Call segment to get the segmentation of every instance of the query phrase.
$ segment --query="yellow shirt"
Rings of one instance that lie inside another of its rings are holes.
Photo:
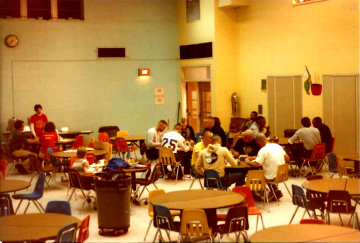
[[[192,165],[195,165],[201,151],[205,149],[206,149],[206,148],[202,141],[198,143],[193,147],[192,161]]]

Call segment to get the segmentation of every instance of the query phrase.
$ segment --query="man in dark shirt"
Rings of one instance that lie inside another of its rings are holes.
[[[255,159],[258,153],[261,148],[253,137],[253,132],[249,129],[244,132],[244,136],[237,141],[235,145],[232,149],[234,154],[236,158],[240,156],[238,155],[246,155],[253,160]]]
[[[187,124],[187,122],[186,118],[182,118],[181,121],[180,125],[181,127],[181,134],[185,139],[187,141],[196,141],[195,136],[195,134],[193,128]]]
[[[320,131],[321,141],[321,142],[326,143],[326,153],[329,153],[332,149],[333,144],[332,135],[330,130],[328,126],[322,123],[322,119],[319,117],[315,117],[312,121],[313,127],[318,129]]]
[[[204,132],[208,130],[212,132],[214,136],[215,135],[219,135],[221,138],[223,148],[224,147],[226,147],[227,139],[227,137],[224,131],[221,127],[221,126],[215,123],[215,119],[212,117],[207,117],[205,121],[205,127]]]
[[[10,152],[11,152],[13,156],[20,157],[28,157],[29,155],[33,155],[37,157],[37,154],[23,149],[23,147],[27,144],[34,143],[39,141],[39,139],[26,139],[22,133],[21,133],[24,129],[24,122],[20,120],[17,120],[14,124],[14,126],[16,130],[12,132],[11,131],[9,146]],[[27,171],[30,169],[30,163],[28,159],[24,161],[23,160],[22,164]]]

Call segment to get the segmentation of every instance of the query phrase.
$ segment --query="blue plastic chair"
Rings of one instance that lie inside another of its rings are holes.
[[[200,142],[200,137],[204,134],[202,132],[198,132],[197,134],[196,132],[196,143]]]
[[[153,219],[154,227],[157,228],[157,231],[154,238],[153,242],[155,242],[157,235],[160,234],[159,243],[160,241],[164,242],[163,237],[161,231],[161,229],[165,230],[169,239],[170,243],[171,241],[171,237],[170,239],[169,231],[180,232],[180,228],[181,224],[180,222],[174,222],[170,211],[168,207],[161,205],[154,204],[153,206],[154,214]]]
[[[46,213],[54,213],[67,215],[71,215],[71,207],[69,202],[67,201],[63,201],[60,200],[56,201],[49,201],[46,207],[45,212]]]
[[[336,154],[334,153],[330,153],[327,155],[329,167],[329,171],[333,173],[332,174],[330,177],[331,178],[333,177],[336,172],[337,174],[337,161]]]
[[[34,190],[32,193],[24,194],[18,194],[12,195],[12,198],[15,199],[21,199],[21,200],[15,212],[15,214],[16,214],[23,200],[29,200],[28,204],[24,212],[25,215],[26,213],[31,201],[32,201],[37,208],[40,212],[41,213],[45,212],[45,211],[42,205],[38,200],[38,199],[42,198],[43,194],[45,181],[46,175],[45,173],[40,173]]]
[[[76,242],[76,241],[77,223],[75,222],[64,226],[60,229],[56,237],[55,242],[59,242],[63,243],[70,242],[68,243]]]
[[[205,170],[204,185],[205,188],[210,189],[214,189],[227,190],[227,187],[225,187],[222,185],[220,177],[217,171],[215,170]]]
[[[204,189],[202,184],[201,182],[201,178],[202,180],[203,176],[197,176],[195,175],[193,170],[193,166],[190,166],[190,172],[191,176],[193,179],[193,180],[189,189],[190,191],[195,181],[198,179],[202,190],[203,189]]]
[[[0,194],[0,217],[3,216],[7,216],[14,215],[13,207],[11,198],[9,194],[7,194],[3,193],[5,194]]]
[[[305,209],[302,219],[305,215],[306,211],[311,219],[312,217],[309,212],[310,211],[308,210],[313,211],[313,215],[316,219],[316,215],[315,210],[318,209],[321,211],[321,217],[324,218],[324,213],[323,213],[325,206],[323,201],[308,201],[303,190],[300,186],[294,185],[292,185],[293,197],[293,204],[297,206],[297,207],[290,221],[289,225],[290,225],[300,206],[301,207]]]

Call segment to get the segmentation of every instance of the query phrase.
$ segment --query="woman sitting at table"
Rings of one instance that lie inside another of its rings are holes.
[[[79,147],[77,150],[77,159],[74,163],[72,167],[72,169],[74,169],[78,171],[81,176],[82,174],[83,178],[83,179],[86,185],[90,186],[94,183],[93,182],[94,173],[98,172],[98,168],[95,167],[95,168],[90,167],[89,163],[86,159],[87,151],[86,147]]]
[[[45,155],[47,148],[50,147],[55,146],[56,142],[59,141],[60,138],[56,130],[56,128],[53,122],[47,122],[44,127],[44,130],[41,135],[39,140],[42,145],[40,149],[39,157],[43,159]]]

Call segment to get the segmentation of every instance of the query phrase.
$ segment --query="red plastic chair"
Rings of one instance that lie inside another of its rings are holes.
[[[116,137],[115,140],[116,151],[120,158],[121,154],[123,154],[123,155],[129,151],[129,148],[126,139],[122,137]],[[138,149],[136,147],[132,147],[130,151],[130,152],[134,152]],[[136,152],[135,155],[135,156],[137,160]]]
[[[73,150],[79,148],[79,147],[83,147],[84,145],[84,136],[80,135],[78,135],[77,137],[76,135],[76,140],[73,144],[72,148]]]
[[[107,133],[103,132],[105,133],[98,133],[98,139],[99,141],[108,142],[110,145],[110,142],[111,144],[110,139]]]
[[[85,242],[89,237],[89,229],[90,215],[87,215],[82,221],[82,223],[80,228],[78,238],[77,236],[76,242]]]
[[[320,219],[302,219],[300,222],[300,224],[317,224],[324,225],[326,224],[324,220]]]
[[[88,153],[86,157],[86,159],[89,163],[89,165],[94,164],[92,163],[96,163],[96,156],[92,153]]]
[[[307,162],[309,168],[311,168],[310,163],[310,161],[317,161],[317,163],[321,162],[322,163],[325,158],[326,152],[325,154],[326,144],[324,143],[319,143],[315,145],[310,158],[307,158],[301,157],[302,161],[303,159],[303,163],[301,166],[299,170],[300,175],[301,173],[302,167],[303,169],[306,162]],[[312,174],[313,176],[313,174],[312,170],[310,170]],[[315,168],[317,167],[316,165]]]
[[[7,161],[3,159],[2,159],[0,159],[0,171],[2,175],[2,177],[4,180],[6,175]]]
[[[239,194],[245,195],[246,201],[247,199],[248,209],[248,215],[255,215],[257,216],[256,225],[256,233],[257,231],[258,226],[258,222],[259,216],[260,216],[262,223],[263,229],[265,229],[262,213],[259,209],[256,208],[252,194],[250,187],[243,186],[239,186],[232,189],[232,191],[236,193],[241,193]]]

